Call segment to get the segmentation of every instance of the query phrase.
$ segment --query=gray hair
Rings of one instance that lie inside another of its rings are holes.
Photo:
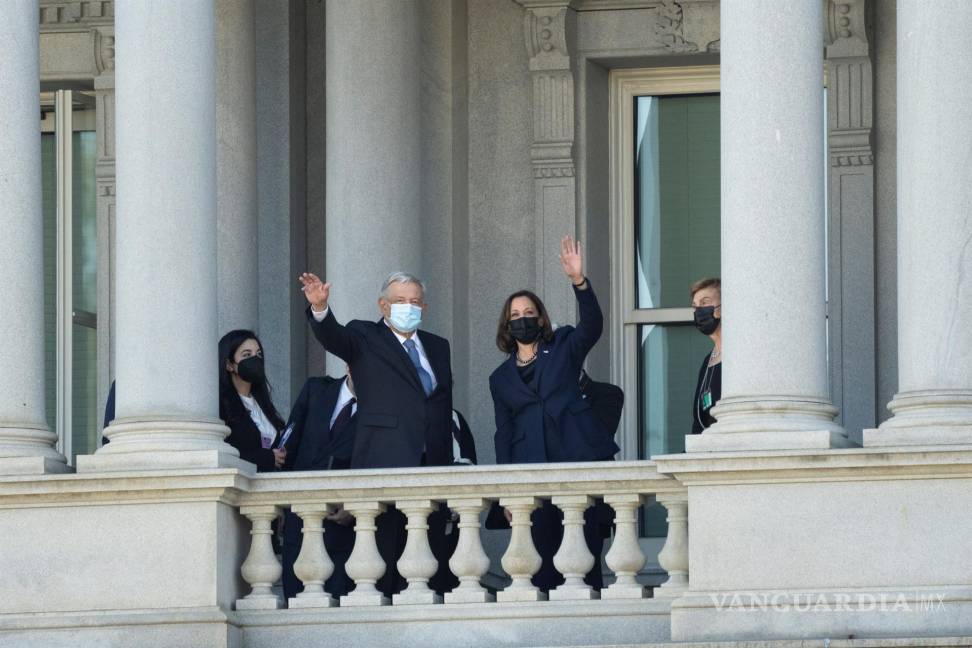
[[[380,293],[380,298],[388,299],[388,289],[393,283],[406,284],[410,283],[418,285],[421,288],[424,301],[426,290],[424,282],[414,275],[405,272],[397,271],[388,275],[383,284]]]

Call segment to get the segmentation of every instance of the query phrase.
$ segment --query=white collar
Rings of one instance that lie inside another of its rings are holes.
[[[411,338],[408,338],[400,333],[383,317],[383,322],[403,346],[406,340],[411,339],[415,341],[416,347],[420,349],[424,349],[418,334],[418,329],[412,333]]]
[[[356,398],[349,387],[346,376],[342,381],[342,386],[339,393],[335,409],[339,411],[350,401],[355,398]]]

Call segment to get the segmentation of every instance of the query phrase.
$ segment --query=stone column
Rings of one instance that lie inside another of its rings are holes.
[[[257,181],[254,0],[216,0],[216,183],[218,331],[220,335],[230,330],[240,328],[256,329],[258,323]]]
[[[972,444],[972,341],[967,328],[972,316],[972,176],[968,162],[972,156],[972,68],[942,53],[967,45],[972,35],[972,3],[950,0],[933,3],[904,0],[897,5],[898,226],[897,230],[898,280],[898,341],[899,391],[888,406],[893,415],[877,430],[865,430],[864,446]]]
[[[45,411],[43,248],[43,227],[41,197],[41,156],[39,118],[39,45],[37,0],[15,0],[5,5],[0,27],[0,58],[4,70],[0,74],[0,113],[4,119],[0,131],[0,284],[3,288],[4,313],[0,320],[0,346],[4,354],[4,371],[0,371],[0,474],[65,471],[65,458],[53,448],[57,438],[47,425]]]
[[[97,455],[79,458],[78,471],[164,467],[209,467],[240,464],[237,451],[222,441],[229,430],[218,420],[217,387],[215,161],[215,34],[213,1],[147,0],[136,3],[121,3],[116,7],[117,209],[117,255],[116,420],[106,431],[110,442]]]
[[[423,275],[423,247],[442,243],[421,240],[420,49],[418,3],[414,0],[329,0],[326,4],[326,229],[326,279],[333,284],[331,303],[340,322],[359,317],[374,319],[379,316],[376,303],[381,283],[389,272],[399,270]]]
[[[713,413],[719,422],[702,435],[686,437],[687,451],[702,451],[822,448],[847,445],[846,434],[833,420],[837,412],[829,401],[824,290],[825,276],[822,50],[823,36],[823,3],[800,0],[724,0],[721,5],[722,284],[724,353],[722,398]]]

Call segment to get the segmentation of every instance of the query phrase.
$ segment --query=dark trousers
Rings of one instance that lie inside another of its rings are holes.
[[[384,512],[376,518],[376,542],[379,552],[386,565],[385,573],[376,583],[377,589],[389,597],[402,591],[407,585],[406,579],[400,575],[396,564],[403,554],[407,538],[406,515],[390,504]],[[451,511],[445,507],[433,511],[428,518],[429,529],[428,534],[430,547],[439,564],[437,572],[429,581],[430,588],[441,594],[457,587],[460,580],[451,573],[448,562],[458,542],[458,528],[454,525],[449,526]]]
[[[565,579],[554,567],[553,558],[560,547],[563,537],[563,512],[548,500],[544,500],[543,505],[535,510],[531,516],[532,526],[531,530],[534,544],[542,560],[540,570],[532,577],[532,583],[545,593],[565,583]],[[599,591],[603,586],[602,559],[604,537],[602,504],[596,504],[585,511],[584,537],[589,550],[595,557],[594,565],[584,579],[585,583]]]
[[[326,519],[323,524],[324,530],[324,543],[328,554],[334,565],[334,572],[324,585],[325,591],[336,597],[342,596],[354,589],[354,584],[345,571],[345,566],[353,547],[354,539],[353,525],[343,526]],[[302,518],[291,512],[287,512],[285,516],[282,553],[283,565],[283,573],[282,577],[284,592],[288,599],[303,591],[303,584],[294,573],[294,564],[298,557],[302,543]]]

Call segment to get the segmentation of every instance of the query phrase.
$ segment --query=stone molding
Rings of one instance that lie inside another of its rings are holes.
[[[826,13],[826,44],[828,148],[829,289],[831,362],[830,367],[831,400],[841,411],[841,422],[860,443],[859,431],[874,426],[877,408],[874,329],[874,277],[873,244],[874,230],[873,171],[874,157],[872,139],[873,111],[873,77],[867,26],[867,0],[829,0]],[[854,258],[847,258],[847,250],[855,250]]]
[[[114,0],[84,0],[80,1],[48,0],[39,0],[39,20],[41,32],[58,31],[66,28],[73,31],[80,25],[90,26],[95,25],[112,25],[114,21]]]
[[[524,26],[525,42],[533,84],[533,107],[534,139],[530,149],[532,174],[534,178],[534,219],[536,278],[537,291],[554,311],[562,314],[566,321],[573,321],[576,309],[575,300],[554,253],[559,237],[566,233],[575,234],[577,230],[575,165],[574,154],[575,128],[575,98],[574,57],[576,38],[576,0],[517,0],[524,9]]]
[[[112,25],[93,29],[94,34],[95,50],[94,56],[96,68],[99,76],[108,73],[113,75],[115,64],[115,48],[114,27]]]
[[[866,25],[866,0],[828,0],[826,13],[827,29],[825,33],[830,40],[827,44],[828,52],[828,57],[837,57],[868,56],[869,46]]]

